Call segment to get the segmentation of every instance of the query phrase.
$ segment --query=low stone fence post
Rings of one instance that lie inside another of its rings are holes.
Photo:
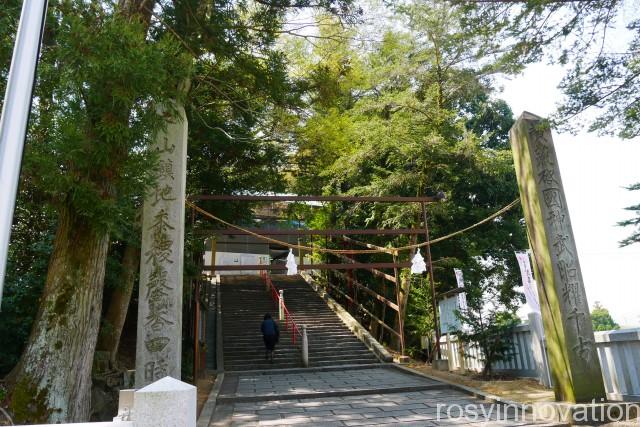
[[[133,415],[134,427],[196,427],[197,392],[195,387],[171,377],[166,377],[134,392],[134,411]]]
[[[636,328],[594,333],[596,345],[602,368],[604,381],[608,398],[613,400],[640,401],[640,328]]]
[[[304,368],[309,366],[308,342],[308,338],[306,325],[302,325],[302,360]]]

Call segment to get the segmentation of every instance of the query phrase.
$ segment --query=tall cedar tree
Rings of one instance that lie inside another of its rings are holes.
[[[130,3],[122,3],[115,13],[107,4],[64,1],[50,4],[29,141],[26,149],[23,176],[48,195],[57,212],[57,227],[39,310],[27,344],[18,364],[9,377],[12,387],[10,407],[17,421],[82,421],[88,419],[91,390],[91,371],[101,312],[106,259],[111,234],[126,213],[129,198],[142,193],[152,177],[154,159],[146,149],[153,131],[162,125],[162,119],[156,115],[154,105],[175,97],[176,86],[189,66],[175,41],[167,37],[150,44],[146,37],[148,20],[140,19]]]

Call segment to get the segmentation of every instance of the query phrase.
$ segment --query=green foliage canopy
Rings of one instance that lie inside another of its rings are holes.
[[[308,112],[295,131],[297,148],[292,157],[293,166],[291,188],[301,194],[401,195],[408,196],[446,194],[447,200],[429,206],[429,222],[432,238],[442,236],[479,221],[517,198],[518,194],[507,133],[514,120],[506,103],[493,97],[490,73],[510,68],[495,57],[493,62],[485,44],[486,34],[463,32],[462,9],[449,7],[437,2],[421,2],[397,9],[405,18],[406,32],[382,26],[376,29],[383,37],[379,42],[360,45],[349,31],[340,32],[325,22],[319,34],[325,35],[310,46],[293,43],[292,60],[295,74],[305,76],[311,93],[306,99]],[[520,210],[514,210],[480,228],[432,246],[437,291],[441,292],[456,286],[452,267],[463,267],[472,287],[478,284],[479,299],[494,298],[502,305],[501,317],[513,311],[522,297],[514,288],[518,280],[513,251],[527,246]],[[421,226],[422,218],[419,206],[408,204],[334,204],[322,210],[323,224],[338,228],[408,228]],[[413,283],[407,311],[407,331],[415,338],[431,328],[430,307],[424,305],[430,298],[423,285]],[[366,240],[379,245],[399,246],[415,242],[405,238],[390,239],[377,237]],[[358,274],[358,279],[378,289],[376,282]],[[368,257],[369,261],[390,261],[379,255]],[[486,283],[490,283],[493,294],[489,297]]]

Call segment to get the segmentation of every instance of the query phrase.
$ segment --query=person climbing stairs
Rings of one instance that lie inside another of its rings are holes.
[[[265,283],[260,276],[222,276],[221,297],[224,367],[225,371],[261,370],[302,367],[300,335],[296,337],[297,343],[293,343],[291,331],[287,329],[284,321],[279,322],[280,330],[280,337],[275,349],[273,362],[264,359],[264,345],[260,326],[265,314],[270,313],[276,321],[278,317],[278,308],[270,293],[265,290]],[[309,347],[309,367],[379,363],[378,359],[346,326],[317,293],[299,276],[285,276],[273,275],[272,280],[277,290],[283,290],[285,304],[299,328],[306,324]]]

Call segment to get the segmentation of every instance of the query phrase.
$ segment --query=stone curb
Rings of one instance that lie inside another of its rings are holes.
[[[218,403],[236,403],[281,400],[291,400],[336,397],[340,397],[366,395],[383,394],[401,393],[445,389],[451,388],[445,384],[432,384],[430,385],[397,387],[379,388],[317,392],[277,394],[251,395],[217,396]]]
[[[381,362],[393,362],[393,356],[354,318],[321,287],[312,276],[302,271],[300,275],[307,283],[327,304],[335,314],[339,317],[352,333],[370,349]]]
[[[226,371],[227,374],[232,375],[264,375],[281,374],[296,373],[319,372],[324,372],[344,370],[346,369],[353,370],[360,370],[385,367],[388,364],[374,363],[372,364],[358,364],[336,365],[302,368],[287,368],[265,369],[252,370],[234,371]]]
[[[218,373],[213,387],[197,420],[197,427],[208,427],[214,415],[217,403],[218,395],[220,392],[221,387],[224,380],[224,373]]]
[[[509,400],[499,396],[484,392],[478,389],[466,386],[420,372],[407,367],[394,364],[387,366],[392,369],[398,369],[406,373],[418,376],[445,384],[449,388],[455,389],[471,396],[485,400],[492,403],[501,404],[516,407],[523,411],[523,412],[532,413],[532,409],[530,405],[526,405],[515,401]],[[554,423],[550,424],[540,424],[547,426],[568,426],[571,424],[563,423]]]
[[[508,405],[515,405],[522,409],[526,406],[519,402],[513,401],[491,394],[482,391],[478,389],[459,384],[434,376],[429,375],[412,369],[408,367],[399,365],[390,365],[389,368],[398,369],[406,373],[418,376],[443,383],[449,386],[449,387],[465,393],[477,398],[481,398],[490,402]]]

